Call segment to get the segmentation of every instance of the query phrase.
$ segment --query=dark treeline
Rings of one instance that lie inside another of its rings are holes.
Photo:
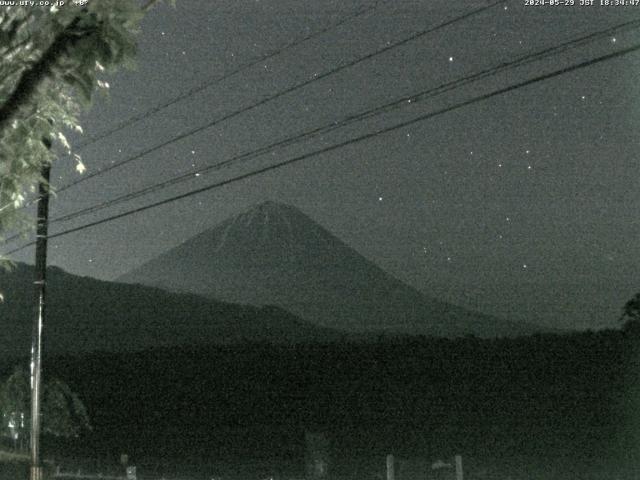
[[[574,471],[588,479],[588,472],[623,473],[640,465],[640,340],[632,331],[605,331],[490,340],[470,338],[453,340],[418,337],[409,339],[380,338],[377,342],[278,346],[250,343],[235,346],[162,349],[123,354],[96,353],[88,355],[47,358],[44,373],[58,376],[70,384],[87,405],[94,429],[73,445],[88,455],[104,451],[126,452],[134,457],[182,458],[233,461],[271,459],[284,463],[304,457],[304,430],[324,431],[332,442],[336,471],[348,472],[361,458],[380,458],[390,452],[401,458],[421,457],[435,459],[459,453],[481,464],[497,468],[545,471],[550,479]]]

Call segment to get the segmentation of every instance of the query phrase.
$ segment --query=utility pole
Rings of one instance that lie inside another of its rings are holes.
[[[38,195],[36,240],[35,277],[34,284],[36,288],[37,302],[37,310],[33,325],[32,338],[30,371],[31,393],[31,433],[30,437],[31,457],[30,480],[43,480],[43,470],[40,458],[40,436],[41,370],[42,332],[45,314],[46,273],[47,257],[48,219],[49,201],[49,185],[51,165],[47,163],[42,168],[42,179],[39,184]],[[51,141],[44,140],[45,145],[50,149]]]

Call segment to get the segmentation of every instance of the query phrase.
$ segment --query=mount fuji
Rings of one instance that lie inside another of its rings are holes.
[[[295,207],[275,202],[265,202],[223,222],[120,277],[117,281],[156,287],[176,292],[196,294],[222,301],[260,306],[275,305],[319,326],[355,333],[394,333],[454,337],[473,334],[482,337],[530,335],[543,329],[534,325],[504,320],[433,299],[395,278],[361,255]]]

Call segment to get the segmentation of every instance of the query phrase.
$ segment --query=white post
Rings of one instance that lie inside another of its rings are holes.
[[[456,480],[463,480],[463,475],[462,456],[460,455],[455,455],[455,464],[456,476]]]
[[[389,480],[395,480],[395,464],[394,457],[392,454],[388,454],[386,458],[386,466],[387,472],[386,479]]]

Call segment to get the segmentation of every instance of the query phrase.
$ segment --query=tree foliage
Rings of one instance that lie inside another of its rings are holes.
[[[63,155],[77,162],[77,170],[82,172],[84,167],[79,156],[74,154],[65,134],[68,130],[82,131],[77,119],[81,108],[88,105],[95,91],[110,87],[102,76],[123,66],[131,65],[136,51],[135,36],[144,11],[153,4],[152,0],[143,8],[133,0],[101,0],[88,2],[83,6],[78,6],[76,2],[68,2],[60,7],[17,6],[0,8],[0,134],[0,236],[21,223],[19,211],[29,194],[40,180],[43,165],[52,162],[55,155]],[[48,148],[47,143],[53,144],[53,149]]]
[[[623,312],[620,319],[623,322],[625,322],[625,329],[633,328],[638,330],[640,326],[640,293],[638,293],[628,301],[623,308]]]
[[[87,412],[83,403],[67,384],[56,378],[53,378],[43,384],[41,416],[42,416],[42,432],[49,435],[69,437],[78,436],[82,431],[91,429]],[[16,367],[13,372],[0,387],[0,416],[2,423],[0,427],[0,432],[3,436],[12,438],[16,445],[20,444],[24,446],[29,437],[31,404],[30,379],[28,372],[23,367]]]

